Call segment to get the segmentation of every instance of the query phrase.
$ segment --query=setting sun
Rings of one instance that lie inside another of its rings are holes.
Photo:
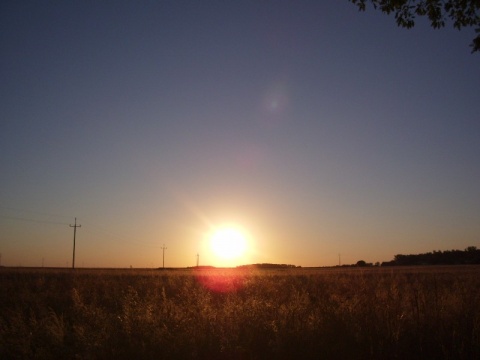
[[[233,227],[223,227],[214,231],[210,239],[211,248],[216,256],[224,260],[231,260],[236,259],[242,256],[246,250],[247,244],[246,236],[244,234],[240,229]]]

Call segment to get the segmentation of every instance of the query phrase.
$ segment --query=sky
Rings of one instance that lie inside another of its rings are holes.
[[[199,265],[230,266],[255,263],[281,263],[307,267],[393,260],[394,255],[480,246],[480,54],[471,54],[470,42],[475,35],[473,29],[432,29],[426,20],[419,19],[413,30],[398,28],[393,18],[370,8],[361,13],[348,1],[6,1],[0,3],[0,260],[4,266],[71,266],[75,218],[79,226],[76,231],[76,267],[182,267]],[[224,226],[239,228],[247,239],[245,254],[231,260],[216,257],[210,244],[213,231]]]

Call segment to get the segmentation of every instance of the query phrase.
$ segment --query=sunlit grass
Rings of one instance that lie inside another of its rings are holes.
[[[56,358],[101,359],[105,358],[168,359],[320,359],[404,359],[474,359],[480,356],[480,267],[453,267],[439,268],[414,268],[313,270],[299,269],[277,270],[226,269],[218,270],[69,270],[0,269],[0,358]]]

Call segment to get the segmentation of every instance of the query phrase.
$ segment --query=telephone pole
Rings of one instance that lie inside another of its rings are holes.
[[[166,249],[165,245],[164,243],[162,248],[163,252],[163,268],[165,267],[164,265],[165,263],[164,261],[165,257],[165,251],[167,248]]]
[[[197,252],[197,261],[196,265],[198,268],[199,264],[199,255]]]
[[[76,231],[77,227],[81,227],[81,225],[77,225],[76,218],[75,219],[75,224],[73,225],[70,224],[69,226],[74,228],[73,246],[73,252],[72,269],[76,268],[75,267],[75,245]]]

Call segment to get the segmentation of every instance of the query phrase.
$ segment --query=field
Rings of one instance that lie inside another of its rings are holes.
[[[480,266],[452,266],[442,267],[319,269],[256,270],[247,269],[185,270],[89,270],[0,268],[0,359],[262,359],[480,359]]]

